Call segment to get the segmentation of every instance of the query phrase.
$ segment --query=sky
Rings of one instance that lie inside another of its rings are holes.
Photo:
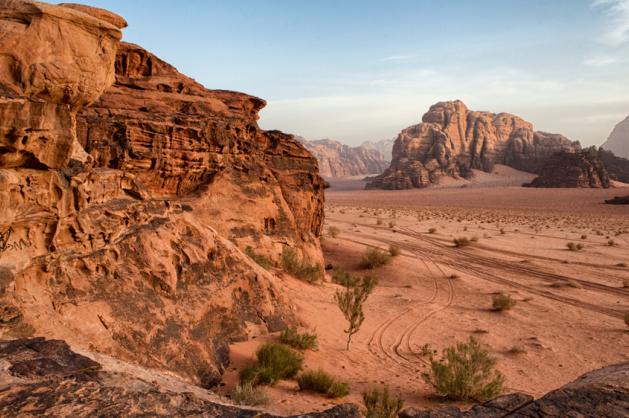
[[[403,128],[418,123],[430,105],[439,101],[462,99],[470,109],[514,113],[533,123],[536,129],[565,135],[586,145],[601,145],[616,124],[629,115],[629,0],[344,0],[184,0],[82,0],[87,4],[105,8],[122,15],[130,25],[124,31],[124,39],[142,46],[209,88],[241,91],[265,99],[268,103],[261,113],[260,126],[266,129],[277,129],[311,139],[332,138],[356,146],[364,141],[394,138]]]

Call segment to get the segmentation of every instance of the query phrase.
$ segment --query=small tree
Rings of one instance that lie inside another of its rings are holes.
[[[372,275],[365,275],[353,285],[349,284],[344,289],[336,292],[335,299],[339,308],[348,322],[348,327],[344,332],[348,334],[347,343],[347,350],[349,350],[352,337],[359,329],[365,319],[363,309],[363,305],[376,285],[378,280],[376,276]]]

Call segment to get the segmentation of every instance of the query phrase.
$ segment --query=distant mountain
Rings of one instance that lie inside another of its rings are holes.
[[[612,151],[615,155],[620,157],[629,158],[629,116],[616,125],[609,136],[606,142],[602,146],[605,150]]]
[[[305,146],[316,158],[319,164],[319,172],[322,177],[344,177],[348,176],[380,174],[388,165],[388,161],[385,160],[382,153],[376,149],[364,147],[365,146],[351,147],[343,144],[335,140],[326,139],[309,141],[303,138],[298,138]]]
[[[395,139],[384,139],[379,141],[366,141],[360,146],[370,149],[374,149],[380,152],[384,157],[386,161],[392,161],[392,152],[393,144],[395,143]]]
[[[470,177],[473,169],[492,172],[495,164],[506,165],[522,171],[533,173],[540,173],[549,157],[560,151],[578,152],[581,148],[578,142],[573,142],[561,135],[535,131],[532,124],[517,116],[506,113],[494,113],[469,110],[462,101],[439,102],[432,106],[422,119],[422,123],[404,129],[397,138],[393,146],[391,166],[369,183],[366,188],[403,189],[424,187],[438,182],[440,177],[448,176],[453,178]]]

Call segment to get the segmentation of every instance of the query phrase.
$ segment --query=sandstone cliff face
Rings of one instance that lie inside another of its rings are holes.
[[[616,180],[625,183],[629,183],[629,159],[616,156],[613,152],[605,150],[601,147],[598,151],[598,156],[605,166],[606,170],[608,171],[609,175],[612,180]]]
[[[404,189],[427,186],[438,181],[440,176],[466,177],[470,175],[472,168],[491,172],[495,164],[504,164],[520,170],[537,173],[541,170],[546,159],[556,152],[562,150],[580,150],[579,145],[570,141],[563,136],[534,131],[531,124],[516,116],[505,113],[496,114],[485,112],[470,111],[461,101],[436,103],[423,117],[422,123],[410,127],[402,131],[396,140],[393,149],[393,159],[390,167],[368,184],[367,188]]]
[[[227,359],[227,343],[247,337],[246,329],[275,330],[293,318],[277,288],[278,279],[255,264],[239,250],[248,245],[276,260],[287,244],[320,263],[321,255],[318,241],[323,215],[323,182],[318,174],[316,161],[291,135],[260,130],[255,120],[265,101],[235,92],[208,90],[138,46],[119,43],[124,19],[105,11],[84,6],[53,6],[25,1],[0,0],[0,277],[0,337],[44,336],[64,339],[76,346],[88,348],[144,365],[172,371],[194,383],[209,386],[217,382]]]
[[[380,152],[383,156],[386,161],[390,162],[392,159],[392,152],[393,146],[395,142],[395,139],[385,139],[378,141],[366,141],[361,144],[362,147],[369,149],[374,149]]]
[[[529,187],[560,188],[609,188],[611,184],[609,175],[595,148],[588,149],[577,153],[565,152],[559,152],[554,154],[546,163],[539,176],[530,183]]]
[[[629,158],[629,116],[615,126],[605,143],[601,147],[611,152],[620,157]]]
[[[383,156],[379,151],[361,146],[355,147],[351,147],[334,140],[325,139],[312,141],[304,140],[302,142],[311,153],[317,158],[320,172],[323,177],[341,177],[382,173],[388,165]]]

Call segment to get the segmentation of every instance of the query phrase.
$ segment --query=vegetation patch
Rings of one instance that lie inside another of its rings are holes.
[[[502,311],[509,310],[515,306],[516,302],[510,295],[502,293],[498,293],[492,297],[492,306],[495,311]]]
[[[237,385],[231,392],[229,396],[235,405],[257,406],[267,405],[270,400],[263,390],[249,382]]]
[[[458,401],[470,401],[483,402],[496,396],[502,392],[504,377],[500,372],[495,370],[495,360],[479,346],[481,345],[472,336],[467,343],[460,343],[455,346],[444,349],[443,358],[439,361],[432,359],[430,372],[423,373],[422,378],[442,396]]]
[[[320,266],[315,263],[311,263],[306,257],[300,259],[299,255],[295,249],[289,247],[285,247],[282,253],[282,266],[285,271],[295,277],[310,283],[315,283],[320,281],[322,276],[322,270]]]
[[[365,418],[397,418],[399,413],[403,407],[404,403],[400,396],[392,397],[387,386],[385,386],[383,390],[379,390],[375,389],[363,392],[363,401],[366,409]]]
[[[335,299],[339,308],[348,322],[348,327],[344,332],[348,335],[347,340],[347,350],[349,350],[352,337],[360,328],[365,318],[363,310],[363,305],[375,287],[378,281],[377,277],[373,275],[364,275],[354,286],[346,286],[344,290],[337,291],[335,295]]]
[[[280,341],[284,344],[297,349],[303,350],[310,349],[312,350],[317,348],[317,335],[305,332],[300,334],[295,327],[294,327],[284,329],[280,335]]]
[[[373,247],[368,247],[361,261],[361,267],[367,269],[374,269],[383,266],[387,264],[391,261],[391,255],[377,248]]]
[[[303,363],[303,357],[285,345],[274,343],[266,343],[258,349],[256,354],[258,362],[247,366],[240,371],[240,378],[241,384],[262,385],[271,385],[280,380],[293,378],[301,371]]]
[[[338,380],[323,370],[320,369],[315,371],[306,371],[299,376],[297,380],[299,389],[303,391],[309,391],[325,395],[330,398],[337,398],[347,396],[349,393],[349,388],[347,384]]]
[[[268,270],[272,268],[273,267],[273,263],[271,259],[267,257],[257,254],[251,246],[247,246],[245,249],[245,254],[253,260],[259,265],[265,269]]]

